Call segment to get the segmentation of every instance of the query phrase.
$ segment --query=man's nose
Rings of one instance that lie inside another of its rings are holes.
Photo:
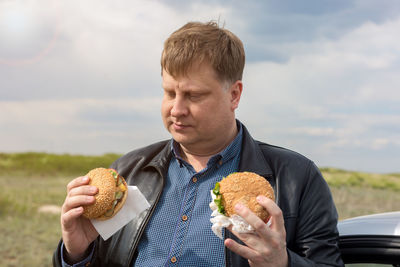
[[[187,104],[184,98],[179,96],[177,96],[174,101],[173,104],[171,111],[171,116],[175,117],[186,116],[188,113],[188,109]]]

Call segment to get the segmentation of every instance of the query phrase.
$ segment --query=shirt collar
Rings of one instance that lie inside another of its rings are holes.
[[[240,153],[241,149],[242,139],[243,133],[242,124],[237,120],[238,133],[234,140],[222,151],[215,155],[210,158],[207,164],[208,166],[211,164],[217,163],[220,165],[228,161],[237,155],[237,153]],[[181,156],[180,151],[179,143],[177,141],[173,140],[171,143],[171,149],[173,153],[174,156],[179,163],[181,167],[184,162],[185,162]]]

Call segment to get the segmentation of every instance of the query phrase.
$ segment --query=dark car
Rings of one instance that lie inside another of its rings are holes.
[[[400,211],[398,212],[392,212],[362,216],[344,220],[339,222],[338,227],[340,238],[339,244],[343,260],[346,266],[393,266],[400,267]]]

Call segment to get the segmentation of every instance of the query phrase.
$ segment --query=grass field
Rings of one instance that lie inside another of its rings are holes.
[[[44,207],[56,208],[61,206],[65,197],[65,186],[73,178],[82,174],[95,167],[107,166],[119,156],[115,154],[109,154],[102,156],[92,156],[54,155],[42,153],[0,154],[0,266],[51,266],[51,257],[60,237],[59,214],[56,209],[45,212],[39,212]],[[321,168],[323,174],[331,188],[339,213],[340,219],[377,212],[400,210],[400,174],[376,174],[353,172],[329,168]]]

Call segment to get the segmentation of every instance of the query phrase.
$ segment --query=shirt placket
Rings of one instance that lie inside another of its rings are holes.
[[[187,240],[187,234],[188,232],[192,214],[196,199],[198,187],[198,181],[200,175],[196,174],[191,177],[190,182],[189,182],[185,192],[181,210],[179,217],[174,240],[171,247],[171,251],[169,255],[169,260],[166,265],[169,266],[173,266],[177,265],[185,244]]]

